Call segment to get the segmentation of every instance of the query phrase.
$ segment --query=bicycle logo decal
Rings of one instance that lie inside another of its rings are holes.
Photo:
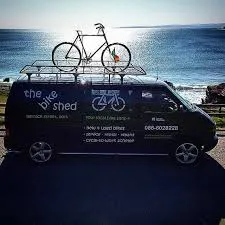
[[[98,92],[97,90],[93,90],[92,93],[94,95],[101,95],[96,97],[92,100],[92,108],[96,111],[103,111],[106,107],[106,106],[110,105],[112,110],[118,112],[122,111],[125,107],[125,100],[121,97],[119,95],[119,91],[117,90],[102,90]],[[96,92],[98,93],[95,93]]]

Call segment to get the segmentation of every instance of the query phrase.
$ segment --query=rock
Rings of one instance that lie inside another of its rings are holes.
[[[9,82],[0,82],[0,95],[8,95],[10,91],[12,84]]]
[[[10,82],[10,78],[5,78],[4,77],[3,82]]]
[[[222,84],[216,85],[208,86],[206,92],[206,98],[204,102],[206,103],[217,104],[225,104],[225,83],[220,83]]]

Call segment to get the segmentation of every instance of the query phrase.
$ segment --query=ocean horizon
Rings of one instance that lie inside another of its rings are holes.
[[[211,24],[209,25],[202,25],[176,26],[176,25],[156,27],[128,27],[106,29],[106,33],[109,43],[119,42],[125,44],[131,51],[133,65],[140,66],[146,71],[147,77],[151,77],[172,82],[182,96],[190,101],[194,103],[200,103],[202,98],[205,98],[205,90],[208,85],[213,85],[225,82],[225,30],[220,28],[222,24]],[[65,41],[72,42],[76,35],[75,30],[57,32],[34,29],[0,29],[0,79],[9,78],[13,81],[17,79],[20,75],[20,70],[26,65],[32,64],[35,60],[51,60],[51,54],[54,47],[59,43]],[[89,53],[93,53],[97,47],[103,41],[99,37],[86,40],[84,44]],[[96,34],[94,27],[86,32]],[[93,60],[100,60],[101,55],[97,54]]]

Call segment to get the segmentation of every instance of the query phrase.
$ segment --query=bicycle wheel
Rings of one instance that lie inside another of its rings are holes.
[[[113,110],[118,112],[123,110],[125,107],[125,103],[124,99],[123,99],[120,97],[118,97],[118,104],[114,98],[114,101],[112,101],[111,106]]]
[[[63,42],[55,46],[55,47],[52,52],[52,60],[54,65],[62,71],[67,72],[74,70],[80,63],[81,61],[81,54],[79,48],[73,44],[68,42]]]
[[[96,111],[101,111],[105,109],[106,107],[106,105],[99,104],[99,102],[101,98],[102,97],[97,97],[93,99],[92,104],[92,108]]]
[[[110,44],[103,50],[102,54],[101,59],[102,64],[105,68],[107,70],[111,73],[119,73],[123,71],[129,66],[131,59],[131,54],[129,49],[124,45],[120,43],[112,43],[114,44]]]

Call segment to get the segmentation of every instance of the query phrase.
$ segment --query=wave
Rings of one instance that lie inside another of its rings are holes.
[[[200,85],[190,86],[184,85],[180,85],[176,87],[176,91],[185,99],[186,99],[190,102],[196,104],[200,104],[202,103],[202,99],[205,99],[206,95],[206,87],[208,86]]]
[[[186,85],[175,85],[176,90],[181,91],[205,91],[207,89],[207,85],[190,85],[192,86]]]

